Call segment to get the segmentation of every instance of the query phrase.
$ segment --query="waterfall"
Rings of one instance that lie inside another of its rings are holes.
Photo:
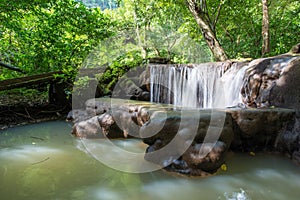
[[[235,63],[228,71],[225,72],[225,66],[221,63],[205,63],[207,64],[189,65],[151,65],[150,68],[151,102],[157,102],[193,108],[208,108],[225,107],[237,105],[240,101],[240,91],[242,84],[245,69],[241,70]]]
[[[241,92],[240,92],[243,85],[245,72],[250,67],[247,65],[239,65],[236,63],[232,65],[230,69],[223,74],[217,81],[217,87],[214,89],[217,91],[214,102],[213,107],[223,108],[236,106],[242,103],[242,97]]]
[[[257,59],[247,63],[233,63],[227,71],[226,68],[226,63],[220,63],[222,62],[200,64],[186,65],[150,65],[150,97],[152,102],[157,102],[192,108],[222,108],[236,106],[241,103],[248,106],[254,103],[259,107],[269,104],[268,100],[272,87],[277,84],[276,82],[282,75],[293,60],[298,57],[286,55],[272,58]]]

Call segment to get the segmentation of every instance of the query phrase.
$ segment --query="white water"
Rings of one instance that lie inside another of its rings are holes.
[[[240,92],[243,85],[243,81],[246,70],[248,69],[250,65],[247,65],[241,68],[235,64],[227,71],[217,80],[216,79],[217,84],[217,88],[215,89],[217,92],[215,96],[216,97],[214,102],[213,107],[217,107],[220,108],[236,106],[241,103],[242,103],[242,97],[241,92]]]
[[[244,74],[246,68],[239,70],[237,66],[233,65],[228,71],[224,73],[224,66],[221,64],[217,66],[210,64],[191,65],[189,66],[184,65],[168,66],[154,65],[150,67],[151,78],[151,101],[170,104],[174,104],[176,106],[180,106],[196,108],[209,108],[234,106],[241,102],[240,91],[242,84]]]
[[[245,72],[255,66],[262,60],[254,60],[247,65],[242,66],[235,63],[225,72],[224,63],[211,63],[187,65],[151,65],[150,67],[151,101],[160,103],[173,104],[176,106],[180,106],[194,108],[222,108],[236,106],[242,102],[241,89],[243,84]],[[275,73],[281,76],[288,64],[296,58],[294,57],[285,57],[281,58],[277,58],[270,61],[270,65],[265,69],[264,73],[269,74]]]

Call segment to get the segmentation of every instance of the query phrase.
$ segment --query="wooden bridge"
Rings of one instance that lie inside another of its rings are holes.
[[[58,74],[62,74],[62,72],[60,71],[56,71],[54,72],[44,73],[36,75],[26,76],[27,77],[16,78],[0,81],[0,91],[8,90],[17,88],[26,87],[30,87],[36,85],[46,84],[55,81],[55,77],[54,75]]]
[[[43,73],[35,75],[31,75],[23,77],[10,79],[0,81],[0,91],[11,90],[11,89],[22,88],[44,88],[49,85],[48,94],[48,99],[51,104],[59,105],[63,105],[68,103],[67,96],[64,91],[66,87],[66,83],[60,83],[61,78],[56,78],[55,75],[62,74],[64,73],[61,71],[57,71],[53,72]]]
[[[64,73],[61,71],[54,71],[52,72],[44,73],[17,78],[9,79],[0,81],[0,91],[2,91],[19,88],[36,88],[43,87],[49,85],[49,91],[48,89],[49,98],[49,102],[53,104],[60,105],[70,103],[65,92],[65,88],[72,86],[71,81],[67,81],[61,82],[61,78],[54,76]],[[80,69],[79,72],[80,76],[88,76],[94,79],[95,74],[99,74],[99,68],[89,68],[87,69]],[[0,66],[16,71],[23,73],[22,70],[16,67],[0,62]]]

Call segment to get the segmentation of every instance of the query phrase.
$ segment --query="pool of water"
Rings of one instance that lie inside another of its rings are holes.
[[[220,171],[217,175],[205,178],[193,178],[181,177],[166,173],[160,170],[153,172],[138,174],[134,174],[117,171],[108,167],[97,160],[84,150],[81,139],[74,138],[71,134],[71,124],[60,121],[47,122],[8,129],[0,132],[0,198],[4,200],[62,199],[95,200],[101,199],[110,200],[126,199],[135,200],[170,199],[174,200],[189,199],[245,200],[268,199],[276,200],[287,199],[299,199],[300,179],[300,167],[284,157],[267,154],[257,154],[251,157],[249,154],[229,153],[226,162],[227,170]],[[117,145],[135,152],[143,152],[146,148],[138,140],[115,140]],[[115,152],[107,152],[108,156],[114,157]]]

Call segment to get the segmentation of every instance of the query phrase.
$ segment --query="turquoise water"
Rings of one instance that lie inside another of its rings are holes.
[[[86,152],[83,147],[80,139],[75,138],[70,134],[72,125],[61,121],[56,122],[47,122],[8,129],[0,132],[0,198],[4,200],[17,200],[52,199],[59,200],[70,199],[74,200],[123,199],[142,200],[163,199],[169,200],[190,199],[242,200],[246,199],[259,200],[270,199],[274,200],[289,199],[299,199],[300,179],[300,167],[285,158],[268,154],[257,154],[253,156],[246,154],[229,153],[226,162],[227,170],[220,172],[214,176],[203,178],[189,178],[177,176],[160,171],[138,174],[133,174],[117,171],[104,165]],[[114,144],[136,152],[143,152],[146,148],[138,140],[116,140]],[[107,152],[108,156],[114,157],[114,152]]]

